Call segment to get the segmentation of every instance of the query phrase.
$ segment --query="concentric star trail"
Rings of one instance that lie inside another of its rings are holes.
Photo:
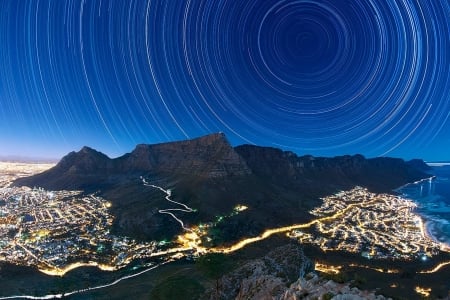
[[[410,158],[414,156],[432,160],[450,159],[446,151],[450,146],[450,6],[448,1],[391,0],[377,1],[286,0],[218,1],[194,0],[171,1],[153,0],[103,1],[65,0],[61,1],[3,0],[0,4],[0,154],[34,155],[57,157],[86,144],[114,156],[130,150],[138,143],[153,143],[194,137],[218,131],[225,132],[233,144],[249,143],[279,147],[302,154],[333,155],[361,153],[367,156],[390,155]]]

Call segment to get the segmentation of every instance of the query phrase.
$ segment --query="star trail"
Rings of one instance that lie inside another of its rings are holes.
[[[433,161],[450,159],[450,2],[439,0],[369,0],[365,1],[289,0],[256,0],[246,1],[224,0],[137,1],[55,0],[1,0],[0,6],[0,155],[59,157],[86,144],[114,157],[129,151],[138,143],[156,143],[189,138],[220,131],[225,133],[233,145],[247,143],[277,147],[298,153],[328,156],[359,153],[368,156],[418,157]]]

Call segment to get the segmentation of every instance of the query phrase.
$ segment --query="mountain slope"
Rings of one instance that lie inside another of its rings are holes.
[[[300,157],[291,152],[285,152],[280,149],[247,145],[243,145],[235,148],[237,152],[242,156],[254,174],[260,177],[265,178],[272,183],[283,186],[294,186],[299,189],[320,190],[351,188],[357,185],[364,186],[375,192],[390,192],[395,188],[428,175],[423,172],[425,168],[418,159],[407,163],[401,159],[384,157],[367,159],[360,155],[349,155],[330,158],[322,157],[304,156]]]
[[[108,184],[119,184],[128,178],[139,178],[139,176],[148,176],[155,174],[160,177],[176,177],[188,175],[205,178],[247,175],[252,173],[241,157],[235,152],[222,133],[217,133],[191,140],[151,145],[138,144],[133,151],[115,159],[110,159],[105,155],[88,147],[84,147],[78,152],[72,152],[67,155],[54,167],[40,174],[31,177],[18,179],[16,185],[38,186],[53,190],[66,189],[80,189],[85,190]]]
[[[181,231],[179,224],[172,218],[157,211],[171,207],[160,190],[143,185],[140,176],[144,176],[151,183],[171,189],[173,199],[196,209],[195,213],[179,213],[186,225],[215,221],[217,216],[229,215],[237,204],[245,204],[249,209],[218,224],[213,234],[214,242],[220,243],[259,233],[268,228],[302,222],[310,219],[309,210],[320,204],[320,198],[340,190],[349,189],[359,184],[375,192],[390,192],[398,186],[429,176],[422,171],[424,165],[419,161],[408,163],[400,159],[386,158],[367,159],[360,155],[329,158],[297,155],[274,148],[244,145],[233,148],[222,133],[218,133],[191,140],[151,145],[138,145],[132,152],[115,159],[87,147],[67,155],[53,168],[43,173],[16,181],[15,185],[37,186],[52,190],[66,189],[83,190],[88,193],[97,192],[113,203],[111,210],[115,218],[114,229],[117,233],[141,239],[152,239],[169,238]]]

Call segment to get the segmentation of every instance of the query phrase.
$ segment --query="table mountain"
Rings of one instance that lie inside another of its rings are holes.
[[[217,216],[229,215],[236,204],[245,204],[250,208],[238,215],[217,224],[213,242],[221,243],[260,233],[266,228],[302,222],[310,219],[309,210],[321,203],[320,198],[340,190],[352,188],[356,185],[363,186],[374,192],[389,192],[406,183],[427,177],[423,162],[416,160],[410,163],[394,158],[378,158],[366,159],[362,155],[342,156],[331,158],[307,156],[301,156],[275,148],[244,145],[232,147],[222,132],[190,140],[150,145],[137,145],[132,152],[114,159],[87,147],[67,155],[54,167],[40,174],[16,180],[15,185],[37,186],[52,190],[83,190],[87,193],[97,192],[113,203],[111,211],[115,216],[114,229],[116,233],[143,239],[169,238],[181,230],[179,224],[167,215],[161,214],[157,210],[171,207],[161,191],[143,185],[140,176],[144,176],[149,182],[172,189],[172,198],[197,209],[196,213],[180,215],[187,225],[216,220]]]
[[[126,178],[137,178],[141,176],[156,175],[162,177],[177,177],[189,175],[206,179],[213,178],[247,175],[251,173],[244,160],[231,146],[223,133],[217,133],[190,140],[150,145],[143,144],[137,145],[133,151],[115,159],[111,159],[102,153],[88,147],[84,147],[78,152],[72,152],[62,158],[56,166],[40,174],[31,177],[18,179],[16,185],[38,186],[53,190],[68,189],[85,189],[90,187],[101,186],[108,182],[118,183]]]

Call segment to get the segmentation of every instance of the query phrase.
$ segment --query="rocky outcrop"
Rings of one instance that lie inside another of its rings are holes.
[[[309,259],[304,256],[301,246],[297,244],[291,244],[276,248],[260,259],[250,261],[229,274],[222,277],[219,281],[216,287],[206,292],[205,298],[210,299],[275,299],[283,296],[287,286],[296,281],[300,273],[313,270],[314,265]]]
[[[297,244],[290,244],[276,248],[260,259],[251,260],[235,270],[219,279],[216,285],[204,294],[204,299],[268,300],[330,299],[341,300],[358,300],[363,299],[380,300],[389,299],[370,291],[365,291],[351,286],[350,282],[346,283],[337,283],[333,281],[322,278],[314,272],[314,265],[312,261],[304,255],[301,246]]]
[[[286,289],[282,295],[276,298],[280,300],[319,299],[348,300],[378,300],[391,299],[380,295],[376,295],[374,292],[362,290],[354,287],[351,287],[349,283],[337,283],[330,280],[323,279],[314,273],[309,273],[306,279],[300,278]]]

